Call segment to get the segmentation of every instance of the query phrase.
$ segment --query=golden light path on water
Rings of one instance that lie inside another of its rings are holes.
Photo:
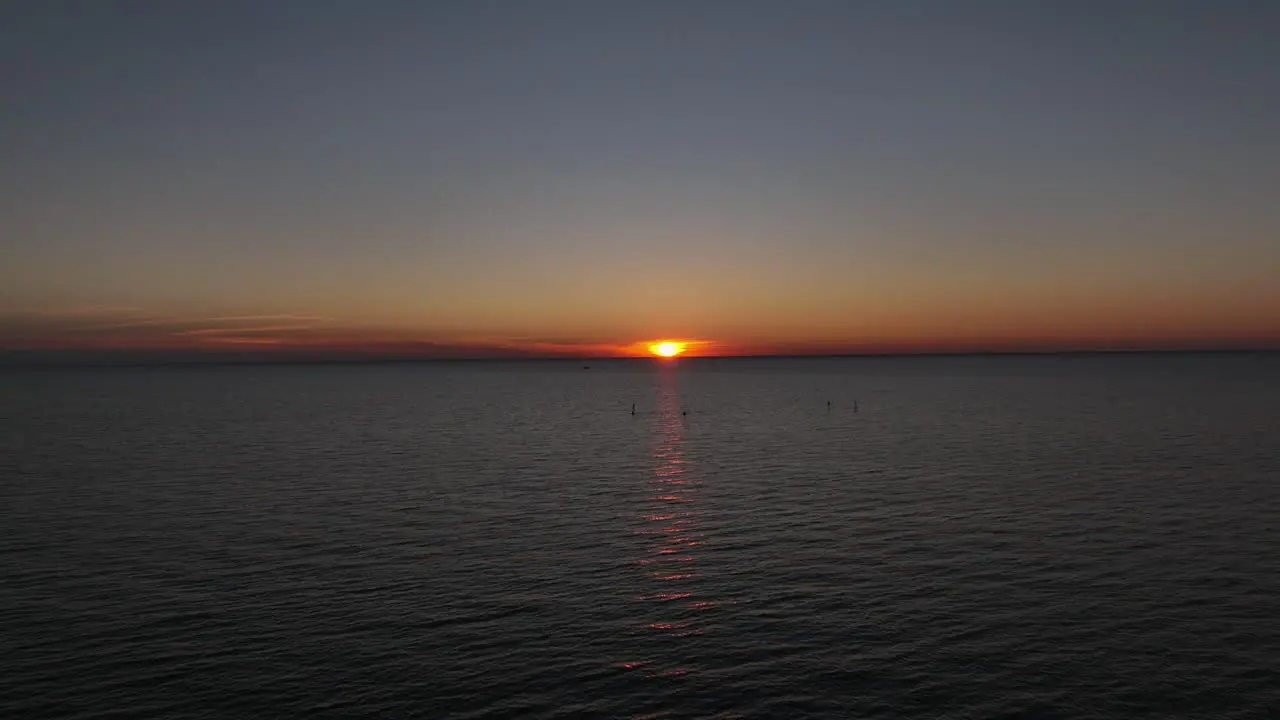
[[[698,562],[705,537],[698,524],[702,511],[699,505],[700,484],[685,450],[686,416],[682,414],[676,385],[675,368],[662,369],[661,394],[655,422],[656,442],[654,451],[655,469],[649,480],[641,510],[642,529],[636,532],[649,539],[637,564],[651,586],[651,591],[638,597],[637,601],[644,604],[645,634],[661,636],[669,642],[662,653],[668,660],[645,659],[625,663],[628,669],[643,671],[648,678],[669,678],[683,676],[697,669],[682,660],[692,654],[684,644],[695,641],[708,630],[700,621],[703,611],[720,606],[723,602],[706,597],[699,590],[701,578]]]

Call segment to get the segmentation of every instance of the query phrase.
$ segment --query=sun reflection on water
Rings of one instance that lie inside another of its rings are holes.
[[[695,549],[703,544],[704,533],[699,530],[700,509],[696,507],[701,487],[685,451],[686,418],[681,411],[673,372],[663,373],[661,394],[655,425],[657,443],[654,450],[655,468],[637,516],[643,522],[635,534],[649,539],[635,565],[652,584],[653,592],[639,595],[636,600],[642,604],[642,632],[652,640],[642,644],[661,656],[626,663],[627,668],[640,670],[649,678],[680,678],[696,670],[686,659],[694,655],[696,649],[685,645],[708,632],[705,610],[721,606],[725,601],[702,597],[705,591]]]

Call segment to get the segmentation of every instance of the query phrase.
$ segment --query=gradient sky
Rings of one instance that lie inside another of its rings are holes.
[[[242,0],[18,0],[0,8],[0,347],[279,347],[441,348],[475,343],[528,350],[605,352],[659,337],[702,339],[707,353],[766,349],[939,350],[1280,345],[1280,3],[1156,0],[581,2]]]

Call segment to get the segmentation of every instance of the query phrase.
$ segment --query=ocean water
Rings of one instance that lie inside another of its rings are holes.
[[[1117,356],[591,362],[544,362],[70,369],[0,373],[0,717],[428,717],[432,718],[871,717],[1276,717],[1280,711],[1280,362],[1276,355]]]

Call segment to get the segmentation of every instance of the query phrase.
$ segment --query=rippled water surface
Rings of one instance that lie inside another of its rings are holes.
[[[515,717],[1275,717],[1280,708],[1280,362],[1272,355],[638,362],[512,363],[8,371],[0,382],[0,717],[86,717],[109,712],[158,717],[328,716]]]

